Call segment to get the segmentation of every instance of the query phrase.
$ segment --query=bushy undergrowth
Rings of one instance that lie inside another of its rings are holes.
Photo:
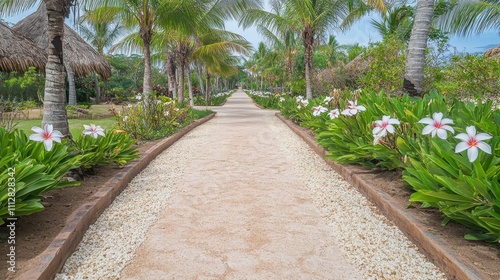
[[[443,224],[453,220],[477,231],[467,235],[466,239],[496,242],[500,241],[500,110],[494,109],[491,100],[483,103],[479,100],[467,103],[433,92],[421,98],[411,98],[406,95],[392,97],[384,93],[334,90],[329,96],[306,100],[302,97],[286,97],[280,103],[282,115],[314,131],[320,144],[327,149],[330,158],[341,164],[358,164],[372,168],[391,170],[398,169],[403,170],[403,178],[414,191],[410,198],[411,203],[419,202],[424,207],[436,207],[446,216]]]
[[[194,102],[195,106],[219,106],[223,105],[226,101],[235,91],[233,90],[231,91],[218,93],[213,95],[208,96],[208,102],[205,97],[206,96],[200,95],[194,97]]]
[[[278,110],[280,108],[279,104],[280,100],[281,100],[285,99],[283,98],[284,94],[278,93],[265,92],[257,91],[245,91],[255,102],[264,108],[270,109],[274,109]]]

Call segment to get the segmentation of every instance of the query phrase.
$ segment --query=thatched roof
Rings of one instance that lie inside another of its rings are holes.
[[[96,72],[105,79],[111,77],[111,67],[105,59],[73,30],[65,24],[64,28],[63,49],[64,59],[69,61],[72,69],[76,76],[83,76],[91,72]],[[46,50],[48,46],[47,32],[48,20],[46,14],[45,5],[43,1],[37,11],[17,23],[12,29],[30,39],[41,48]]]
[[[23,72],[27,71],[29,67],[33,66],[40,70],[45,69],[46,59],[45,52],[34,44],[33,42],[12,30],[6,25],[0,22],[0,72],[9,72],[14,71]]]
[[[484,53],[485,56],[490,57],[496,57],[500,59],[500,46],[498,46],[493,48],[492,48],[488,50]]]

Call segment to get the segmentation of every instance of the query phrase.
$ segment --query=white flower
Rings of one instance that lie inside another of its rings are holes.
[[[374,122],[374,126],[375,126],[372,131],[373,134],[375,138],[374,141],[374,145],[375,145],[379,142],[380,138],[387,136],[388,132],[392,134],[395,132],[394,124],[400,124],[399,120],[392,118],[389,116],[384,116],[383,115],[382,120],[378,120]]]
[[[309,102],[306,98],[305,100],[301,100],[301,102],[304,106],[308,106],[309,104]]]
[[[166,110],[168,111],[165,111],[165,116],[169,116],[170,115],[170,111]]]
[[[134,97],[138,100],[142,100],[142,96],[139,94]]]
[[[176,112],[180,110],[179,108],[174,108],[174,112],[175,110]]]
[[[285,100],[285,98],[284,97],[280,97],[279,102],[284,102]]]
[[[324,103],[329,103],[332,99],[333,101],[333,97],[328,96],[324,98],[326,99],[323,100]]]
[[[461,133],[455,136],[455,138],[462,140],[455,148],[455,153],[459,153],[465,150],[468,150],[467,153],[469,161],[473,162],[477,159],[478,155],[478,148],[488,154],[491,154],[491,147],[487,144],[481,141],[493,138],[491,135],[484,133],[480,133],[476,135],[476,130],[475,126],[470,126],[466,128],[466,133]]]
[[[51,124],[45,124],[44,129],[41,128],[36,126],[32,127],[32,130],[36,133],[29,136],[29,139],[35,141],[39,142],[43,142],[44,146],[47,151],[51,151],[53,145],[53,141],[55,141],[59,143],[61,143],[61,138],[65,137],[63,136],[61,132],[57,130],[53,130],[53,125]]]
[[[297,103],[303,100],[305,98],[302,96],[298,96],[297,95],[296,100]]]
[[[313,107],[313,116],[318,116],[322,114],[320,113],[326,112],[328,109],[320,105],[316,107]]]
[[[331,110],[328,114],[330,117],[330,119],[334,119],[339,117],[339,110],[337,109],[333,109],[335,110]]]
[[[300,104],[297,106],[297,109],[301,109],[302,108]]]
[[[105,135],[104,130],[99,126],[97,126],[93,124],[89,125],[91,126],[85,125],[83,125],[85,129],[83,130],[83,134],[86,135],[91,135],[91,137],[96,138],[98,138],[99,135],[104,137]]]
[[[442,139],[447,139],[447,134],[446,130],[451,131],[449,132],[454,133],[454,129],[446,124],[453,124],[453,120],[447,118],[443,118],[443,113],[438,112],[433,114],[432,118],[424,118],[418,122],[420,123],[428,125],[424,128],[422,132],[423,135],[431,134],[431,138],[437,136]]]
[[[349,104],[346,109],[342,111],[342,114],[348,116],[352,116],[356,115],[359,111],[365,111],[366,109],[364,106],[360,105],[358,107],[357,103],[357,100],[353,101],[348,101]]]
[[[132,104],[128,104],[127,106],[128,108],[132,108],[133,107]]]
[[[129,117],[128,116],[124,116],[123,119],[124,123],[125,122],[127,121]]]

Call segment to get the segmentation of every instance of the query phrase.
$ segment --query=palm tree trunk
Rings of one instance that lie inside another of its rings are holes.
[[[198,77],[198,82],[199,80],[201,94],[204,95],[205,93],[204,85],[203,82],[202,67],[197,63],[195,63],[196,72]]]
[[[175,98],[177,85],[176,87],[176,78],[175,74],[176,70],[175,59],[175,54],[172,50],[167,50],[166,53],[167,60],[165,65],[166,69],[165,69],[167,74],[168,80],[168,87],[169,95],[171,98]]]
[[[305,68],[306,90],[306,98],[308,99],[312,99],[311,79],[312,63],[312,56],[314,40],[314,31],[309,28],[308,28],[303,32],[302,37],[303,35],[303,41],[305,49],[305,58],[304,56]]]
[[[73,106],[77,104],[76,91],[75,83],[75,79],[73,71],[70,64],[66,60],[64,63],[68,81],[69,88],[68,101],[68,105],[73,105]]]
[[[144,62],[144,70],[143,91],[145,100],[148,100],[148,96],[152,93],[151,80],[151,58],[150,45],[150,41],[145,38],[143,40],[144,46],[143,44]]]
[[[207,103],[208,103],[210,92],[210,75],[208,70],[207,68],[205,73],[206,75],[206,93],[205,98]]]
[[[93,72],[94,81],[96,93],[96,96],[95,103],[100,103],[101,99],[101,92],[99,84],[98,78],[95,72]]]
[[[424,76],[425,52],[434,12],[434,0],[419,0],[417,4],[414,23],[410,37],[407,57],[406,60],[405,73],[403,86],[403,90],[411,96],[420,96],[422,92],[422,87]]]
[[[189,100],[190,106],[194,106],[194,100],[192,86],[192,82],[190,77],[191,75],[191,68],[188,63],[188,75],[187,81],[188,79],[188,84]]]
[[[70,133],[67,119],[65,89],[65,75],[63,59],[63,48],[64,18],[69,8],[69,1],[63,0],[44,0],[46,5],[48,24],[47,32],[49,45],[47,50],[48,56],[46,67],[46,81],[45,85],[42,126],[46,124],[52,124],[54,129],[59,131],[64,135],[70,137]]]

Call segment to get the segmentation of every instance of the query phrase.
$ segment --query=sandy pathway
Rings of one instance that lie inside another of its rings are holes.
[[[201,138],[203,145],[190,147],[190,156],[186,156],[182,178],[172,188],[172,192],[165,209],[160,213],[158,221],[147,231],[146,240],[137,250],[134,258],[121,274],[121,279],[305,279],[362,279],[361,275],[346,259],[334,241],[324,220],[318,212],[304,181],[289,167],[296,163],[287,161],[287,150],[280,145],[280,136],[272,127],[276,125],[275,112],[257,109],[242,91],[237,91],[224,106],[216,109],[218,113],[213,120],[187,135],[186,138]]]

